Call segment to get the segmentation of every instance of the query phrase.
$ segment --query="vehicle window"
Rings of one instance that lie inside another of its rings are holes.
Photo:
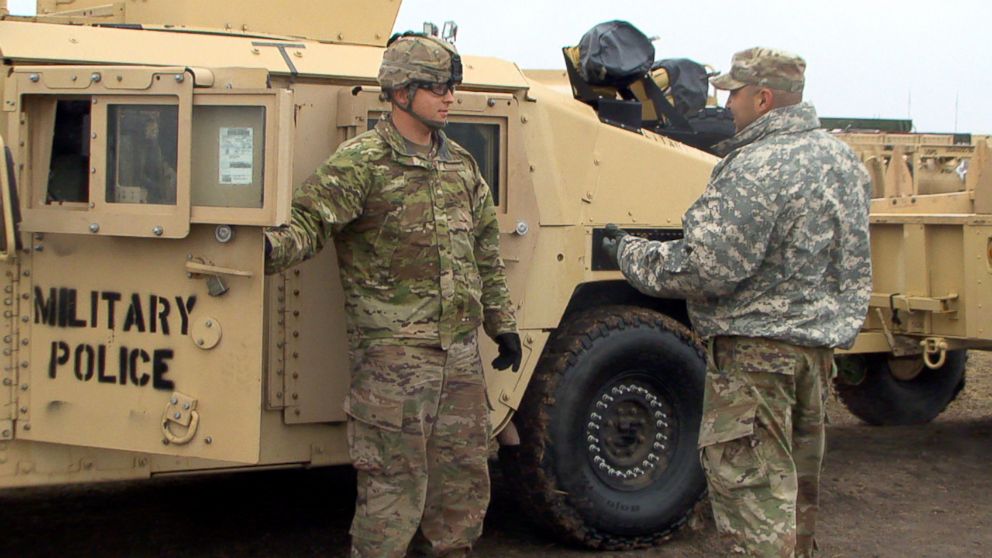
[[[175,205],[176,201],[176,177],[178,125],[178,107],[174,105],[110,105],[108,109],[108,155],[106,201],[110,203],[155,204]]]
[[[490,187],[495,205],[499,205],[499,171],[500,155],[499,126],[495,124],[467,123],[462,122],[449,122],[444,131],[450,138],[470,152],[479,165],[481,174]]]
[[[56,115],[46,192],[46,204],[57,204],[67,202],[88,202],[88,192],[90,161],[90,112],[91,102],[87,100],[58,100],[56,104]]]
[[[196,206],[212,207],[263,208],[264,151],[265,147],[265,106],[231,106],[205,105],[193,107],[192,203]]]

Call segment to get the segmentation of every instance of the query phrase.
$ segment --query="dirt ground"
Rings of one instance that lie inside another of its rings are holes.
[[[21,489],[0,493],[0,557],[98,556],[107,557],[347,557],[347,531],[352,509],[353,477],[347,468],[310,471],[280,471],[235,475],[162,479],[153,481],[64,488]],[[822,490],[821,521],[818,534],[823,556],[836,558],[971,557],[992,556],[992,354],[971,353],[966,388],[938,420],[925,426],[882,428],[865,426],[833,401]],[[539,556],[553,558],[711,557],[719,547],[710,518],[705,513],[663,547],[640,551],[595,553],[562,546],[534,530],[525,520],[528,512],[516,509],[497,482],[485,533],[474,555],[483,558]]]

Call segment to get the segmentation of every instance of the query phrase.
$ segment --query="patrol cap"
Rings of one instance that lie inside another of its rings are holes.
[[[804,74],[806,63],[800,56],[781,50],[759,47],[755,47],[733,54],[730,72],[712,78],[711,82],[715,88],[725,90],[735,90],[748,85],[753,85],[791,92],[802,92],[804,87]]]
[[[413,83],[448,83],[456,85],[462,83],[462,68],[461,59],[453,45],[438,38],[420,33],[409,32],[394,35],[387,44],[379,71],[378,80],[381,87],[388,90],[400,88]]]

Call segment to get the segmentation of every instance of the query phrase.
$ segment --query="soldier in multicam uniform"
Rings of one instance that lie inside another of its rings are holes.
[[[842,143],[821,129],[813,106],[802,102],[805,62],[798,56],[777,50],[754,48],[734,54],[730,73],[713,79],[714,87],[731,91],[728,103],[738,133],[719,147],[726,156],[714,169],[706,190],[684,215],[684,239],[663,243],[639,239],[611,225],[604,246],[617,252],[619,266],[630,283],[648,295],[685,297],[695,331],[708,342],[708,365],[699,446],[718,530],[733,540],[733,552],[762,557],[811,556],[824,444],[824,408],[832,375],[832,348],[851,346],[865,316],[871,288],[868,219],[870,181],[858,158]]]
[[[427,556],[466,556],[480,533],[489,498],[488,455],[488,405],[476,334],[479,325],[500,345],[493,367],[519,369],[521,350],[498,244],[498,227],[491,193],[471,155],[441,132],[462,75],[460,58],[452,45],[433,37],[409,33],[391,38],[383,57],[378,80],[394,110],[372,130],[344,143],[295,193],[291,225],[267,231],[267,271],[273,273],[314,256],[330,237],[335,243],[345,295],[352,363],[351,389],[346,401],[349,448],[359,478],[356,511],[351,530],[353,557],[403,557],[417,534],[415,551]]]

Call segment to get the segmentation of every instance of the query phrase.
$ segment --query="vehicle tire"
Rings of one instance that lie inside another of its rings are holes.
[[[893,372],[893,366],[902,366],[911,361],[891,358],[889,354],[837,356],[837,364],[842,373],[846,366],[851,374],[840,373],[835,383],[839,397],[852,414],[872,425],[903,425],[927,423],[937,417],[964,387],[967,350],[955,350],[946,352],[946,362],[936,370],[919,365],[923,368],[910,379],[899,379]],[[854,384],[844,381],[845,377],[854,377],[862,380]],[[911,358],[919,361],[921,357],[916,356]]]
[[[697,441],[702,406],[705,360],[701,343],[686,326],[655,311],[629,306],[607,306],[584,312],[571,320],[549,342],[514,420],[521,436],[521,445],[503,448],[500,455],[509,484],[526,514],[568,542],[596,549],[632,549],[659,544],[686,521],[705,489],[705,479],[698,460]]]

